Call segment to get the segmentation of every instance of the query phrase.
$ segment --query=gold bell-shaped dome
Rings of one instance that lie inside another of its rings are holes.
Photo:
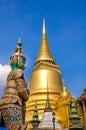
[[[56,111],[55,110],[55,106],[56,102],[60,96],[63,90],[63,89],[60,73],[59,66],[56,65],[53,58],[52,57],[52,56],[49,49],[47,38],[46,35],[45,22],[43,19],[43,25],[42,38],[39,51],[35,64],[34,68],[30,77],[29,90],[30,88],[30,95],[29,100],[26,105],[26,121],[28,122],[32,119],[34,104],[35,101],[37,101],[37,106],[39,114],[39,116],[40,120],[44,111],[46,102],[47,94],[47,78],[48,80],[48,87],[50,102],[52,110]]]

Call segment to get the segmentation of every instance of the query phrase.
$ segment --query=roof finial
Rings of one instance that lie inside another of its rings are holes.
[[[54,60],[50,52],[47,39],[46,34],[45,23],[45,19],[43,19],[43,24],[42,35],[42,39],[41,40],[39,52],[36,60],[35,64],[39,63],[39,61],[42,61],[46,63],[55,64]]]
[[[21,42],[22,44],[20,37],[19,37],[18,41],[18,45],[21,46]]]
[[[47,33],[46,32],[45,21],[45,19],[43,19],[43,34]]]

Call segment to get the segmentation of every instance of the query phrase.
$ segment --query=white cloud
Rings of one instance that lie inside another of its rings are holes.
[[[0,87],[1,87],[5,86],[6,82],[7,76],[11,69],[9,65],[4,65],[0,64]]]

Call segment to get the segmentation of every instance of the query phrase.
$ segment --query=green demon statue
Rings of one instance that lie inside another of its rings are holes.
[[[6,127],[10,130],[24,130],[25,128],[25,103],[28,99],[29,96],[28,93],[26,85],[26,82],[24,78],[23,70],[25,69],[25,65],[26,59],[22,54],[21,42],[19,39],[17,47],[15,49],[14,54],[11,58],[10,56],[10,65],[12,69],[10,73],[8,75],[6,83],[6,87],[4,91],[4,94],[0,101],[0,106],[1,118],[1,122],[3,121],[5,127]]]

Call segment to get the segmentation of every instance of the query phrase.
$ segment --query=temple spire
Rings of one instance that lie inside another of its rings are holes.
[[[35,104],[34,112],[32,120],[37,121],[39,120],[38,114],[37,103],[36,101]]]
[[[43,32],[41,33],[46,34],[46,30],[45,23],[45,19],[43,19]]]
[[[35,64],[36,64],[41,61],[46,62],[48,62],[52,64],[55,64],[54,60],[50,52],[47,39],[46,34],[45,20],[44,18],[43,20],[43,24],[42,37],[39,51]]]
[[[38,111],[37,106],[37,102],[35,102],[34,114],[33,115],[31,123],[33,127],[34,128],[38,128],[39,123],[40,121],[39,122]]]
[[[80,118],[77,111],[77,105],[75,99],[73,98],[71,103],[70,106],[70,118],[69,119],[71,120],[72,124],[72,128],[78,128],[79,126],[79,122]]]
[[[47,112],[52,112],[52,110],[50,104],[49,96],[48,85],[48,78],[47,81],[47,95],[46,106],[44,111]]]

